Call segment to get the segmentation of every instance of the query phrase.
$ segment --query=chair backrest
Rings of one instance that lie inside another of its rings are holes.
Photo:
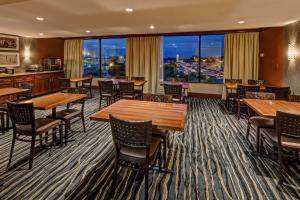
[[[258,80],[254,80],[250,79],[246,82],[248,82],[248,85],[258,85]]]
[[[88,79],[82,81],[82,84],[85,86],[91,86],[92,84],[93,77],[91,76],[89,76]]]
[[[99,80],[98,83],[100,94],[112,94],[114,90],[113,83],[113,81],[111,80]]]
[[[182,84],[166,84],[165,82],[164,87],[164,91],[165,95],[171,95],[173,99],[174,98],[181,99],[182,97]]]
[[[247,97],[246,96],[246,92],[259,92],[260,88],[260,86],[252,85],[243,85],[239,84],[237,88],[237,96],[239,99]]]
[[[246,98],[251,99],[255,99],[270,100],[275,100],[275,95],[274,93],[258,92],[246,92]]]
[[[134,95],[134,82],[126,81],[120,81],[119,83],[119,87],[121,98],[124,95]]]
[[[27,125],[32,127],[32,133],[34,129],[35,131],[35,115],[34,110],[33,103],[21,103],[7,102],[8,109],[9,115],[11,119],[14,131],[17,131],[17,127],[21,125]]]
[[[19,84],[19,88],[26,89],[27,89],[29,90],[21,94],[25,94],[27,96],[31,96],[32,95],[33,85],[32,83],[28,83],[24,82],[25,83],[21,83]]]
[[[276,130],[278,137],[278,142],[280,145],[281,141],[281,137],[283,136],[285,137],[296,138],[300,139],[300,115],[296,115],[294,114],[277,111],[276,116]]]
[[[128,121],[122,120],[111,115],[110,116],[110,122],[113,139],[115,145],[118,151],[119,150],[123,147],[140,148],[142,148],[147,149],[148,153],[147,154],[149,153],[149,147],[151,142],[152,134],[152,121]]]
[[[174,102],[172,100],[172,96],[170,95],[157,94],[145,93],[147,94],[143,94],[143,100],[148,101],[159,102],[170,103]]]
[[[77,88],[69,88],[63,91],[64,92],[70,93],[81,94],[87,94],[87,91],[83,88],[79,87]],[[82,98],[84,99],[80,99],[72,102],[68,104],[68,108],[70,104],[81,104],[81,109],[82,113],[84,110],[85,102],[86,98]]]
[[[71,87],[71,83],[70,78],[59,78],[59,81],[60,89],[67,89]]]
[[[132,76],[131,79],[131,80],[144,81],[145,79],[145,77]]]
[[[289,98],[290,91],[290,87],[281,87],[271,86],[267,86],[266,88],[266,92],[275,93],[275,96],[276,100],[288,100]]]
[[[300,95],[289,95],[289,101],[296,102],[300,102]]]

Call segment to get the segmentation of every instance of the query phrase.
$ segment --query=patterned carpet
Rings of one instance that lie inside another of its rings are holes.
[[[245,138],[246,124],[245,120],[238,121],[234,115],[228,115],[224,110],[222,102],[218,100],[191,98],[187,101],[189,105],[188,122],[184,133],[176,132],[170,135],[168,147],[168,167],[175,170],[175,174],[165,174],[151,171],[149,181],[150,193],[150,199],[281,199],[300,199],[300,181],[299,164],[291,163],[286,179],[289,184],[281,189],[276,188],[278,166],[275,162],[269,159],[256,156],[249,148],[250,144]],[[11,131],[0,137],[0,199],[109,199],[109,192],[111,188],[113,165],[113,147],[109,124],[91,121],[87,117],[98,109],[98,99],[94,98],[87,101],[85,113],[88,132],[83,133],[80,121],[72,127],[72,138],[77,140],[64,147],[56,147],[50,158],[47,151],[41,151],[35,156],[33,170],[28,170],[29,143],[17,142],[13,161],[14,169],[6,171],[12,136]],[[144,180],[139,178],[135,172],[125,168],[120,168],[118,176],[118,186],[113,189],[116,195],[114,199],[144,199]],[[50,113],[37,112],[38,117]],[[253,144],[254,134],[250,138]]]

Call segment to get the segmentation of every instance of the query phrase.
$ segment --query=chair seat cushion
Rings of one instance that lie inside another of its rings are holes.
[[[122,147],[120,150],[120,154],[124,155],[125,156],[132,157],[138,159],[145,159],[146,157],[146,149],[142,148],[138,149],[139,148],[126,147]],[[150,145],[149,156],[150,160],[155,156],[160,145],[160,141],[161,142],[159,138],[152,137],[152,140]]]
[[[281,139],[281,143],[283,148],[286,148],[298,151],[300,150],[300,137],[299,139],[295,138],[293,138],[282,136]],[[268,128],[263,128],[262,130],[261,128],[261,133],[266,137],[272,141],[274,143],[278,143],[278,136],[276,132],[276,129]]]
[[[250,120],[249,118],[251,124],[257,128],[274,128],[275,124],[274,123],[274,119],[261,117],[259,116],[252,116],[251,118],[250,116]]]
[[[81,111],[76,109],[63,109],[65,110],[58,111],[56,114],[56,118],[59,119],[66,120],[70,120],[79,116],[81,116]]]
[[[61,125],[61,120],[54,119],[48,118],[39,118],[35,120],[36,126],[36,132],[37,134],[41,134],[45,132],[49,131]],[[32,128],[31,125],[19,125],[15,128],[17,128],[17,133],[21,135],[32,135],[32,131],[31,133]]]

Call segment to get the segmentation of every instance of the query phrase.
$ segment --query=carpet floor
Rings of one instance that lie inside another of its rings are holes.
[[[254,137],[254,130],[251,130],[250,142],[245,138],[246,126],[246,119],[237,120],[236,116],[227,114],[221,100],[190,98],[188,102],[188,112],[187,125],[184,132],[174,132],[170,134],[167,151],[167,164],[169,168],[174,170],[175,174],[165,174],[151,171],[149,181],[149,199],[252,199],[300,199],[300,167],[299,162],[289,163],[289,169],[285,176],[287,183],[283,188],[277,188],[278,172],[278,166],[276,162],[268,158],[255,155],[249,147],[255,144]],[[98,110],[98,97],[87,100],[85,112],[87,128],[87,133],[83,132],[81,122],[76,122],[72,127],[71,139],[76,140],[63,147],[56,146],[50,158],[47,150],[39,150],[35,157],[32,171],[28,169],[29,143],[17,141],[12,161],[12,170],[6,171],[11,144],[12,136],[12,130],[0,136],[0,199],[110,199],[109,192],[113,189],[115,194],[114,199],[144,199],[144,179],[134,172],[126,168],[119,168],[117,187],[111,188],[114,156],[112,140],[109,123],[91,121],[87,117]],[[49,112],[36,111],[36,116],[46,116]]]

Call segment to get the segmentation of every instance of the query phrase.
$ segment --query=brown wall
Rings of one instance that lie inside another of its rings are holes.
[[[38,63],[41,64],[42,64],[43,57],[44,58],[59,58],[63,59],[64,55],[64,39],[56,38],[40,38],[42,39],[37,39],[37,45],[38,59]]]
[[[260,41],[260,54],[261,54],[265,54],[262,56],[260,55],[259,62],[259,79],[266,80],[267,80],[269,84],[281,86],[283,83],[283,46],[284,28],[282,27],[272,27],[274,28],[269,28],[260,32],[259,43]]]

